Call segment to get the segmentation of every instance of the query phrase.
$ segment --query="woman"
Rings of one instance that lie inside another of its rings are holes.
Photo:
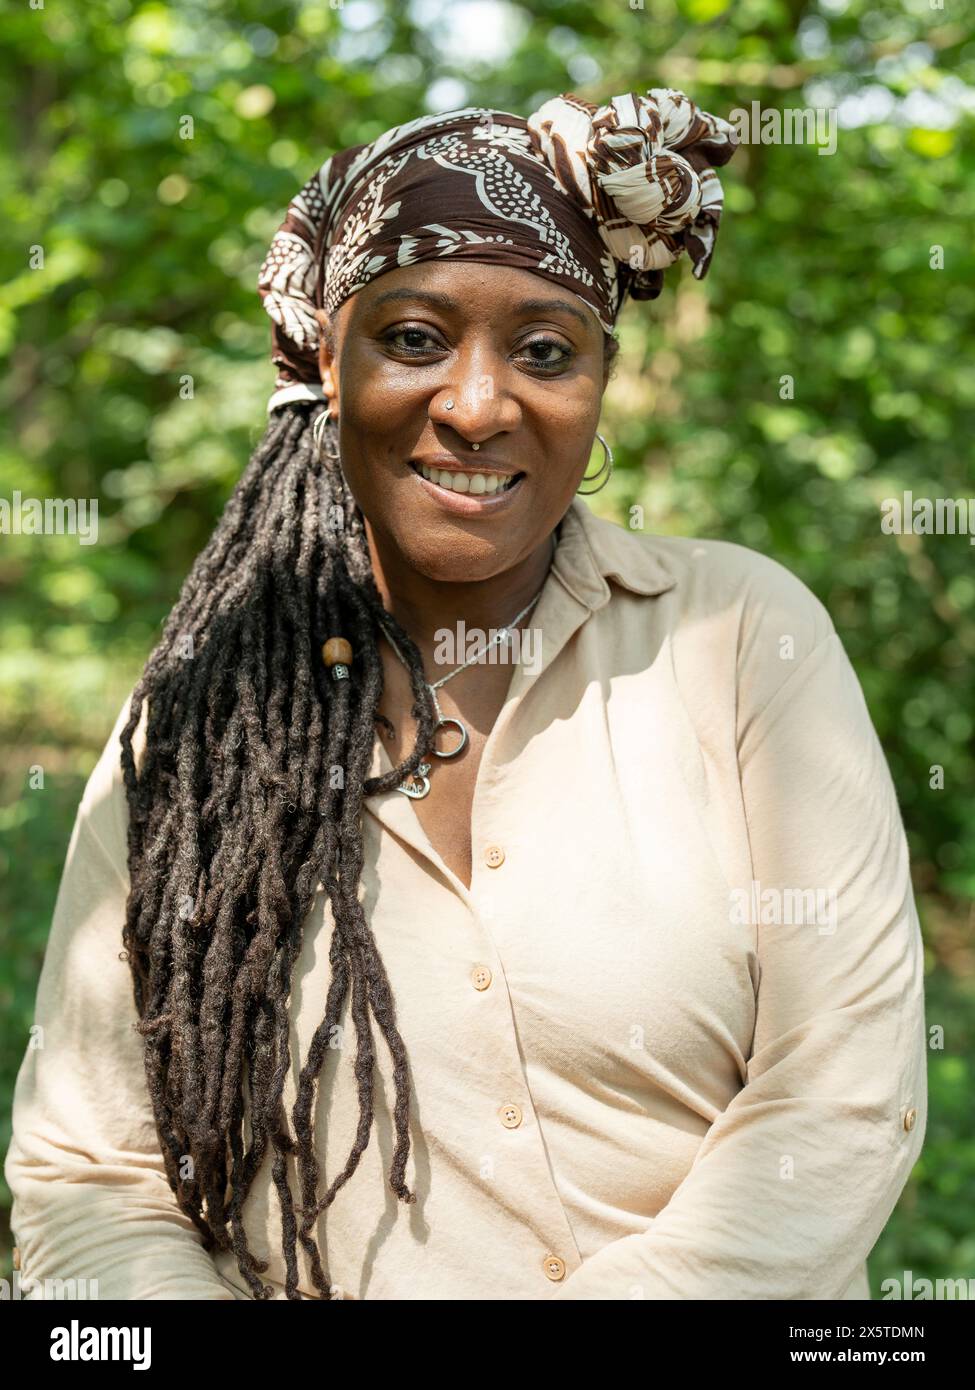
[[[28,1049],[18,1084],[9,1177],[24,1279],[94,1278],[101,1298],[868,1298],[864,1262],[920,1152],[926,1114],[921,945],[896,797],[859,688],[824,607],[782,567],[737,545],[643,536],[597,519],[575,495],[608,476],[586,474],[624,296],[655,297],[665,268],[687,250],[699,278],[708,270],[722,207],[716,167],[734,153],[730,127],[675,91],[656,89],[596,107],[563,95],[528,118],[468,109],[420,119],[328,160],[293,202],[260,274],[279,373],[266,434],[190,576],[85,792],[70,845],[37,1002],[45,1045]]]

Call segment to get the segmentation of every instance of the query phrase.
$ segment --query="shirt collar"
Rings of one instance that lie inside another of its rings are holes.
[[[675,587],[676,580],[653,549],[652,539],[595,515],[581,497],[575,496],[561,523],[553,569],[566,589],[589,610],[596,611],[609,601],[611,594],[608,578],[637,594],[651,597]]]

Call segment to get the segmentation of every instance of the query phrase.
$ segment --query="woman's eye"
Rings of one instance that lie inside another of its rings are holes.
[[[537,354],[530,357],[532,365],[545,368],[561,366],[571,358],[572,352],[557,340],[546,338],[533,340],[525,345],[524,351],[530,354]]]
[[[406,353],[425,354],[436,348],[431,335],[425,330],[416,327],[396,329],[384,336],[384,342],[397,347]],[[399,344],[396,339],[411,339],[411,342]],[[421,345],[423,343],[432,344],[433,348]]]

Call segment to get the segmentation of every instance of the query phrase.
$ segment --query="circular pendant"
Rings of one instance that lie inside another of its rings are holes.
[[[452,758],[461,752],[468,742],[467,730],[460,720],[450,717],[441,717],[435,727],[434,736],[443,728],[452,724],[461,734],[460,740],[455,747],[445,752],[434,749],[435,756],[444,759]]]

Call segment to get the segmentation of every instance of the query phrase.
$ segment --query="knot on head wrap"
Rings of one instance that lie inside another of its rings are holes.
[[[731,159],[738,142],[731,124],[700,109],[683,93],[675,89],[651,88],[644,97],[634,93],[616,97],[600,108],[569,93],[548,101],[528,119],[528,126],[565,187],[591,210],[602,240],[615,259],[636,272],[626,284],[632,298],[654,298],[661,292],[663,271],[687,249],[697,278],[703,278],[710,264],[723,205],[723,191],[714,169]]]
[[[655,298],[661,291],[663,269],[688,250],[698,279],[708,270],[721,213],[722,191],[713,167],[729,160],[737,142],[731,125],[698,109],[681,91],[652,88],[645,97],[629,93],[599,108],[568,93],[547,102],[527,119],[477,107],[422,117],[328,158],[292,201],[259,272],[258,289],[273,324],[273,360],[280,370],[268,410],[292,398],[320,399],[317,307],[331,311],[381,273],[428,260],[470,260],[528,270],[564,285],[588,305],[605,333],[611,333],[624,297]]]

